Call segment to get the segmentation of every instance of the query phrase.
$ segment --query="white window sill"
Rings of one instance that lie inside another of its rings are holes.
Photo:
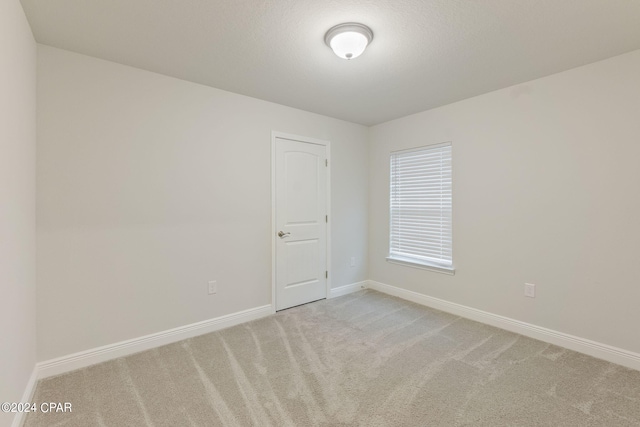
[[[414,261],[408,261],[408,260],[391,257],[387,257],[386,260],[391,263],[410,267],[449,275],[455,275],[455,269],[430,265],[421,263]]]

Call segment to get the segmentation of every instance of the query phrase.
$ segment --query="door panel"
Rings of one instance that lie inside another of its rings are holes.
[[[284,151],[286,190],[286,206],[284,206],[282,214],[284,215],[285,225],[304,224],[316,223],[318,210],[317,190],[319,177],[318,168],[318,156],[308,153],[293,151]]]
[[[276,232],[283,236],[276,236],[276,311],[327,297],[326,296],[326,224],[326,146],[281,138],[275,138],[275,168]]]

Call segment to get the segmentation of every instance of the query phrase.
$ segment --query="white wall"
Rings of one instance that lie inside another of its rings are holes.
[[[371,129],[370,174],[370,241],[369,276],[373,280],[640,353],[640,336],[636,329],[640,323],[638,266],[640,251],[640,50],[635,52],[376,126]],[[453,141],[454,195],[454,263],[457,269],[454,277],[384,262],[388,249],[388,195],[390,151],[446,141]],[[523,298],[523,283],[537,284],[537,298]]]
[[[332,161],[332,287],[336,287],[367,279],[367,128],[294,109],[41,45],[38,54],[38,359],[45,360],[271,303],[271,130],[330,140]],[[218,280],[218,294],[207,296],[207,280]],[[356,256],[360,264],[355,268],[348,267],[349,256]]]
[[[35,264],[35,187],[36,105],[36,45],[19,0],[0,1],[0,323],[2,330],[0,341],[0,402],[20,401],[34,367],[36,355]],[[9,425],[13,418],[13,414],[0,413],[0,426]]]

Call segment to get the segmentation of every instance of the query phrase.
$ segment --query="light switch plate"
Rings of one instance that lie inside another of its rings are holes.
[[[208,284],[208,294],[216,294],[217,292],[217,281],[213,280],[215,281],[209,281]]]
[[[533,284],[525,283],[524,294],[526,297],[535,298],[535,284]]]

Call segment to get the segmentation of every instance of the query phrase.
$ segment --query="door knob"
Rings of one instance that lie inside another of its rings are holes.
[[[290,232],[286,232],[286,233],[282,231],[279,231],[278,234],[279,237],[282,238],[286,237],[290,235]]]

